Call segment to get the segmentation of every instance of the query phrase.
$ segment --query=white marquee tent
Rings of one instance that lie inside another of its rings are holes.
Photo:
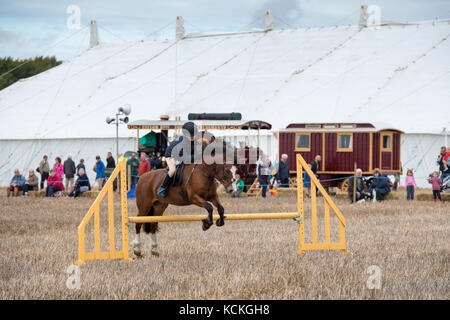
[[[142,119],[157,119],[163,114],[186,119],[189,112],[241,112],[245,120],[259,119],[271,123],[275,131],[295,122],[372,122],[387,122],[404,132],[401,155],[404,168],[415,168],[416,179],[421,186],[426,186],[425,177],[436,168],[435,160],[440,146],[446,143],[445,127],[450,131],[450,19],[403,24],[387,24],[375,27],[343,26],[286,30],[256,30],[245,32],[218,34],[177,34],[177,39],[161,41],[146,39],[132,43],[112,44],[100,43],[58,66],[36,76],[19,81],[0,92],[0,185],[7,185],[16,167],[23,171],[37,167],[43,155],[48,154],[53,164],[54,157],[61,156],[63,160],[71,152],[75,161],[85,158],[91,179],[95,155],[105,156],[107,151],[115,152],[115,131],[113,126],[106,124],[104,117],[114,115],[118,107],[128,104],[132,107],[131,121]],[[120,151],[136,149],[136,133],[122,125],[120,129]],[[276,135],[268,134],[268,145],[273,145]],[[271,148],[271,156],[276,157],[276,148]]]

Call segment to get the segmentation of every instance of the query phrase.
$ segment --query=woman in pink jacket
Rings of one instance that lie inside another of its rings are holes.
[[[55,175],[62,183],[63,177],[63,165],[61,163],[61,159],[60,157],[56,157],[55,159],[55,163],[53,167],[53,170],[55,171]]]

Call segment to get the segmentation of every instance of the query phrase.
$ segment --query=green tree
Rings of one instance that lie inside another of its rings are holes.
[[[9,86],[19,80],[30,77],[45,71],[58,65],[63,62],[57,60],[55,56],[49,57],[40,56],[30,59],[13,59],[12,57],[8,57],[0,58],[0,90],[1,90]]]

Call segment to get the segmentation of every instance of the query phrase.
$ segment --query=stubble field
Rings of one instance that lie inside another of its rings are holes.
[[[346,200],[336,200],[347,221],[347,247],[354,255],[348,256],[338,252],[308,252],[302,257],[297,254],[298,242],[297,222],[290,220],[241,221],[227,221],[224,227],[214,227],[203,233],[200,222],[160,224],[161,230],[158,234],[160,257],[150,256],[150,236],[142,236],[144,257],[133,262],[113,261],[88,261],[81,269],[79,289],[70,289],[65,285],[69,275],[66,270],[77,258],[77,227],[93,200],[88,198],[71,199],[19,198],[7,198],[1,195],[0,203],[0,299],[448,299],[450,295],[450,205],[421,201],[410,202],[399,200],[351,205]],[[296,197],[279,198],[272,197],[265,199],[246,198],[240,199],[223,198],[226,214],[252,212],[280,212],[296,210]],[[378,266],[380,271],[381,289],[370,290],[365,283],[371,275],[366,270],[372,265]],[[187,207],[169,207],[165,214],[201,214],[204,210],[191,206]],[[309,202],[305,200],[306,234],[310,238]],[[135,200],[129,200],[129,216],[137,215]],[[106,225],[102,225],[102,247],[106,249],[107,241]],[[119,222],[120,213],[118,205],[114,211]],[[130,242],[134,237],[134,226],[129,233]],[[333,233],[337,232],[337,221],[333,221]],[[88,236],[87,243],[93,244],[93,236]],[[323,237],[323,228],[319,228],[319,235]],[[117,249],[121,239],[116,237]],[[323,213],[320,204],[318,212]],[[101,222],[107,222],[103,215]]]

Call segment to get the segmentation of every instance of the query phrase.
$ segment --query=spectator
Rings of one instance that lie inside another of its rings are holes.
[[[267,156],[264,156],[262,160],[258,161],[258,181],[259,183],[262,188],[262,197],[266,199],[266,194],[268,185],[268,181],[271,170],[272,165],[271,162]]]
[[[441,174],[441,180],[444,180],[446,176],[445,170],[446,172],[446,170],[444,162],[444,159],[447,153],[447,148],[444,146],[442,146],[440,152],[437,159],[437,163],[439,167],[439,171]]]
[[[306,171],[306,169],[303,174],[303,185],[306,189],[306,196],[309,197],[310,197],[311,182],[311,178],[310,177]],[[311,170],[311,164],[308,164],[308,166]]]
[[[241,178],[239,174],[237,174],[235,175],[236,179],[235,186],[236,184],[236,190],[232,192],[231,198],[239,198],[241,193],[243,192],[244,188],[244,182]]]
[[[370,199],[371,197],[370,193],[367,193],[365,184],[362,178],[362,170],[358,168],[355,173],[356,177],[356,202],[360,203],[365,202],[366,198]],[[349,180],[348,187],[348,194],[350,199],[350,203],[353,203],[354,192],[354,178],[350,178]]]
[[[78,172],[78,178],[73,189],[68,196],[71,197],[77,197],[82,193],[91,190],[91,185],[90,187],[89,179],[83,168],[79,168],[81,169]]]
[[[159,169],[162,168],[162,162],[159,153],[156,154],[159,156],[157,156],[153,154],[150,158],[151,170]]]
[[[138,174],[139,176],[140,177],[147,172],[148,172],[151,170],[151,166],[149,161],[146,159],[146,155],[145,152],[141,152],[140,159],[141,157],[141,160],[139,164]]]
[[[407,174],[405,178],[405,183],[407,194],[407,200],[414,200],[414,187],[417,186],[416,182],[414,178],[413,171],[412,169],[408,169],[407,172]]]
[[[136,153],[133,152],[130,159],[127,162],[127,170],[129,167],[129,171],[130,170],[128,174],[131,176],[131,184],[130,188],[134,187],[134,185],[136,185],[138,179],[139,169],[139,162],[136,158]]]
[[[12,192],[14,196],[18,196],[18,192],[23,190],[23,187],[25,183],[25,179],[20,173],[18,169],[16,168],[14,171],[14,175],[10,182],[10,183],[7,189],[7,196],[8,198]]]
[[[317,176],[318,168],[319,170],[321,160],[321,156],[320,155],[316,155],[314,160],[311,163],[311,169],[313,173]]]
[[[101,159],[99,155],[97,155],[96,158],[96,165],[94,166],[94,170],[96,173],[96,182],[98,185],[98,189],[101,190],[103,186],[103,184],[105,180],[105,168],[104,164]]]
[[[76,173],[76,169],[74,161],[72,159],[72,155],[68,154],[67,158],[64,163],[63,165],[63,169],[65,177],[65,188],[66,190],[70,190],[73,188],[74,184],[74,177]]]
[[[447,176],[450,176],[450,147],[447,147],[446,152],[446,153],[443,159],[444,169],[444,174],[441,178],[442,182]]]
[[[290,176],[289,169],[288,157],[287,154],[283,154],[279,163],[279,166],[278,171],[276,175],[276,179],[278,183],[279,183],[281,187],[289,187],[289,180]]]
[[[161,152],[157,152],[156,154],[155,163],[155,168],[157,169],[161,169],[163,168],[162,161],[162,157],[160,153]]]
[[[56,170],[52,169],[50,172],[50,176],[47,180],[46,197],[50,197],[56,193],[61,191],[65,189],[61,180],[57,175]]]
[[[377,200],[382,201],[386,195],[390,193],[390,187],[388,183],[388,178],[386,175],[382,175],[380,169],[376,168],[373,173],[374,177],[368,191],[370,195],[374,191],[375,191],[375,196],[371,197],[376,201]]]
[[[110,177],[116,166],[115,160],[113,157],[111,152],[109,152],[107,153],[106,162],[107,162],[105,172],[105,178],[107,181]],[[113,190],[114,192],[117,188],[117,182],[116,178],[113,182]]]
[[[53,171],[54,169],[55,171],[56,178],[57,176],[62,184],[63,174],[63,165],[61,163],[61,159],[60,157],[56,157],[55,159],[55,163],[53,167]]]
[[[86,171],[86,169],[84,163],[84,159],[80,159],[80,161],[76,168],[77,173],[78,175],[78,173],[81,168],[85,171]]]
[[[39,172],[41,176],[41,180],[40,187],[42,189],[44,189],[44,183],[47,179],[49,176],[50,171],[50,167],[48,162],[48,158],[47,155],[44,155],[43,160],[40,162],[39,167]]]
[[[23,187],[23,195],[24,197],[28,196],[28,191],[34,190],[38,190],[39,184],[39,180],[37,176],[35,174],[33,169],[29,170],[29,176],[25,183]]]
[[[114,169],[116,167],[115,160],[113,157],[111,152],[108,152],[107,155],[106,161],[107,163],[106,168],[110,168]]]
[[[443,202],[443,201],[440,194],[440,187],[442,183],[442,181],[439,177],[439,173],[438,171],[434,171],[433,174],[433,176],[428,179],[428,181],[431,185],[432,183],[432,189],[434,202],[438,201],[437,200],[438,197],[441,203]]]

